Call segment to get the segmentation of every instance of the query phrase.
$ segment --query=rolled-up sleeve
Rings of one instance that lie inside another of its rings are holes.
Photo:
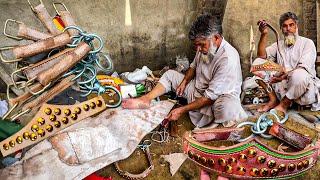
[[[217,69],[211,81],[209,81],[208,87],[205,91],[203,96],[212,100],[216,100],[220,95],[230,93],[229,91],[235,86],[234,81],[237,77],[237,73],[236,69],[232,65],[228,64],[228,58],[225,58],[221,59],[221,63],[222,62]]]
[[[277,54],[277,43],[273,43],[273,44],[269,46],[266,48],[267,58],[268,59],[276,60]]]
[[[305,45],[303,49],[302,55],[299,60],[297,66],[305,69],[309,72],[311,73],[313,71],[311,70],[315,68],[315,62],[317,57],[316,48],[313,42],[314,41],[308,40]]]

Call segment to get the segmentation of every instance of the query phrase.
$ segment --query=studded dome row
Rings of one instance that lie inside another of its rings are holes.
[[[14,152],[37,142],[46,138],[67,127],[85,118],[93,115],[100,112],[106,108],[104,101],[100,95],[88,101],[83,102],[79,104],[69,106],[44,104],[40,109],[40,110],[34,117],[25,127],[15,134],[0,143],[1,151],[4,157],[5,156]]]

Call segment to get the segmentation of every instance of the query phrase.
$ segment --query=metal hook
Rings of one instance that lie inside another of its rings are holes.
[[[11,121],[14,121],[19,117],[30,112],[31,110],[32,109],[28,109],[24,111],[14,115],[14,116],[11,117]]]
[[[9,50],[15,48],[11,46],[8,47],[4,47],[0,48],[0,58],[2,62],[7,63],[13,63],[21,61],[23,58],[18,58],[10,60],[8,60],[4,59],[1,52],[5,50]]]
[[[53,2],[53,6],[58,16],[59,15],[60,17],[60,14],[58,10],[57,9],[56,4],[59,4],[63,6],[66,11],[70,12],[67,8],[64,3],[58,2]]]
[[[11,73],[11,79],[14,86],[14,87],[19,89],[15,80],[14,79],[14,75],[15,75],[20,72],[23,71],[23,70],[28,68],[28,66],[18,69]],[[19,77],[21,76],[16,76]]]
[[[34,92],[30,89],[28,84],[26,84],[25,89],[33,95],[37,95],[42,93],[51,85],[51,81],[49,84],[45,86],[40,90],[36,92]]]
[[[8,25],[8,22],[13,22],[19,24],[24,24],[22,22],[12,19],[7,19],[5,22],[3,33],[5,36],[16,40],[20,40],[19,41],[23,39],[24,38],[22,38],[8,34],[6,30]]]
[[[33,12],[36,13],[34,7],[31,3],[30,0],[27,0],[30,7]],[[43,4],[42,0],[39,0],[40,4]]]

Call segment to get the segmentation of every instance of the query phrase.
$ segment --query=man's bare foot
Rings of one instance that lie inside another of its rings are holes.
[[[122,105],[123,108],[126,109],[146,109],[150,107],[150,100],[147,100],[149,99],[142,97],[138,97],[140,98],[132,98],[123,100]]]
[[[277,103],[279,102],[270,100],[267,104],[257,110],[259,112],[266,112],[275,107],[279,104]]]

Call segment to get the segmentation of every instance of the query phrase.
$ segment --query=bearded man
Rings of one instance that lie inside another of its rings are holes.
[[[238,121],[247,118],[247,116],[242,107],[240,101],[240,96],[242,80],[242,76],[239,55],[236,49],[229,44],[222,36],[222,26],[216,22],[211,15],[206,14],[198,17],[192,25],[189,34],[189,38],[193,43],[197,52],[196,56],[185,75],[173,70],[169,70],[160,78],[159,82],[153,90],[147,94],[139,98],[123,100],[122,107],[130,109],[143,108],[149,108],[151,100],[169,91],[174,90],[178,96],[182,96],[187,99],[188,104],[172,110],[166,118],[170,121],[178,120],[183,113],[189,112],[190,118],[193,124],[198,127],[205,127],[213,128],[221,124],[225,127],[229,127],[233,125]]]
[[[269,94],[270,99],[269,103],[262,108],[261,111],[267,111],[272,108],[274,108],[282,112],[286,112],[293,102],[295,102],[303,106],[307,105],[311,105],[311,110],[315,111],[320,110],[320,97],[319,93],[320,81],[316,76],[315,64],[316,58],[316,49],[312,40],[298,35],[298,17],[293,12],[288,12],[281,15],[279,22],[284,38],[284,39],[279,42],[279,49],[276,43],[274,43],[270,46],[266,48],[267,38],[268,34],[267,23],[263,20],[258,22],[261,35],[258,47],[258,56],[261,58],[274,60],[284,68],[285,72],[276,77],[272,77],[270,82],[274,90],[271,94]],[[277,100],[280,99],[280,102]]]

